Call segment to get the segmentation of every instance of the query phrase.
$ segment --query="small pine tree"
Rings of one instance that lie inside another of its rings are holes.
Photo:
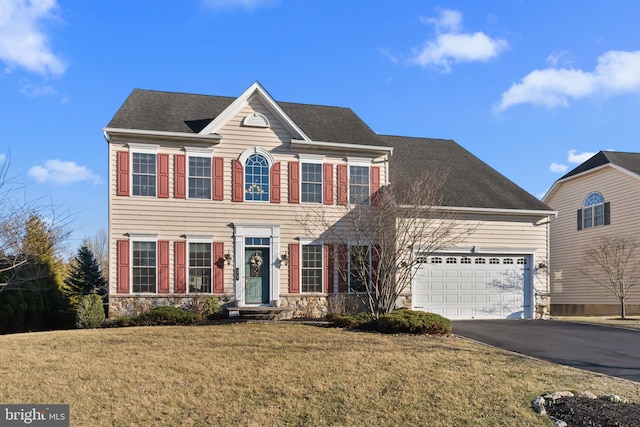
[[[101,273],[99,265],[93,253],[88,247],[83,245],[79,249],[76,256],[71,262],[69,274],[65,281],[67,295],[72,304],[76,305],[80,297],[91,294],[96,294],[104,298],[107,294],[107,282]]]

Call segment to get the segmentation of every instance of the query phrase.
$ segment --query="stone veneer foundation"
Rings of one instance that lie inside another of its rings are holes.
[[[322,319],[329,313],[334,312],[340,313],[358,311],[363,311],[364,307],[354,294],[285,294],[280,296],[279,307],[293,307],[292,318]],[[175,306],[188,309],[196,300],[213,297],[218,300],[222,309],[235,307],[234,295],[200,295],[196,296],[174,295],[118,296],[110,296],[109,301],[109,317],[128,316],[133,316],[160,306]],[[536,294],[535,319],[550,319],[550,296],[546,294]],[[396,304],[396,308],[411,308],[411,295],[401,295]]]

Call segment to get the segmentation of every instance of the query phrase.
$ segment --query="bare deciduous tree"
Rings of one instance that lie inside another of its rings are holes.
[[[627,298],[640,283],[640,243],[635,239],[622,236],[604,236],[596,239],[585,249],[583,259],[584,266],[579,270],[581,274],[595,284],[608,290],[615,295],[619,301],[621,318],[625,320],[625,303]]]
[[[97,260],[103,277],[108,281],[108,268],[109,264],[108,257],[108,237],[107,233],[104,229],[100,229],[96,235],[90,238],[85,238],[81,246],[85,246],[91,250]]]
[[[39,200],[27,200],[19,195],[22,187],[7,177],[10,162],[8,154],[0,166],[0,292],[11,286],[19,286],[40,278],[40,271],[32,266],[24,271],[34,258],[40,259],[46,253],[54,253],[58,247],[69,235],[67,228],[70,218],[68,213],[60,214],[58,206],[41,204]],[[35,229],[41,231],[45,236],[34,236]]]
[[[477,228],[477,223],[463,222],[453,213],[443,208],[443,188],[446,181],[446,173],[434,171],[415,178],[412,183],[402,185],[394,184],[383,187],[372,197],[369,203],[346,206],[341,210],[316,209],[310,210],[301,208],[297,219],[308,234],[333,247],[330,257],[340,281],[367,309],[374,319],[395,309],[399,297],[409,289],[419,266],[429,255],[442,249],[454,247],[465,239]]]

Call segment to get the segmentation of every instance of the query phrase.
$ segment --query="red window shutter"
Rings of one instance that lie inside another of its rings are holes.
[[[117,293],[130,293],[130,271],[129,267],[130,253],[130,244],[129,240],[117,240],[117,267],[118,265],[117,274]]]
[[[280,162],[277,162],[272,165],[270,173],[270,203],[281,203],[281,166]]]
[[[174,157],[174,198],[181,199],[186,199],[186,156],[182,154],[175,154]]]
[[[289,203],[300,203],[300,162],[289,162],[289,184],[288,182],[289,190]]]
[[[324,271],[324,293],[333,293],[333,270],[332,247],[328,245],[324,245],[323,251],[324,265],[323,267]]]
[[[371,194],[373,194],[379,190],[380,186],[380,168],[379,166],[375,166],[370,168],[371,180],[371,189],[370,187]]]
[[[371,205],[377,205],[377,197],[378,197],[377,193],[380,187],[380,167],[370,167],[370,185]]]
[[[348,286],[347,282],[349,274],[348,265],[348,246],[343,244],[338,245],[338,254],[337,259],[333,262],[337,263],[339,274],[339,293],[346,293],[348,290]]]
[[[213,200],[218,201],[222,201],[224,198],[224,168],[223,170],[224,159],[219,157],[214,157],[212,160],[213,166],[212,170],[213,178],[212,176],[213,184]]]
[[[169,154],[158,154],[158,198],[169,198]]]
[[[158,293],[169,293],[169,241],[158,241],[158,250],[159,254],[158,261]]]
[[[326,205],[332,205],[334,202],[333,169],[333,164],[324,164],[323,167],[323,203]]]
[[[174,255],[175,261],[175,286],[174,293],[186,293],[186,242],[182,241],[175,241],[175,251]]]
[[[213,293],[224,293],[224,243],[220,242],[213,242]]]
[[[242,164],[237,159],[233,159],[232,162],[232,202],[242,202],[244,199],[244,188],[243,190],[244,182],[244,173]]]
[[[348,184],[347,169],[347,165],[337,165],[338,185],[338,205],[347,205],[348,201]]]
[[[289,246],[289,293],[300,293],[300,245],[296,243],[290,243]]]
[[[117,196],[129,196],[130,183],[129,166],[129,151],[118,151],[117,154]]]

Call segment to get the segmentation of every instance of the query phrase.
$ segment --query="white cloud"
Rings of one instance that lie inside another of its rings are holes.
[[[628,93],[640,94],[640,51],[608,51],[599,57],[595,69],[591,72],[570,68],[549,68],[532,71],[519,82],[514,84],[502,94],[502,99],[494,110],[501,112],[515,105],[528,103],[549,108],[562,107],[567,107],[570,100],[599,96],[607,96]]]
[[[54,96],[59,93],[51,86],[45,85],[40,85],[24,84],[19,91],[27,97],[33,98],[45,96]]]
[[[453,63],[462,62],[483,62],[493,58],[508,47],[508,43],[502,39],[493,39],[482,32],[468,33],[462,33],[462,16],[460,12],[449,10],[442,10],[438,18],[421,18],[422,22],[435,26],[437,37],[433,40],[426,41],[424,45],[414,49],[411,62],[424,67],[431,66],[441,69],[444,73],[449,73]]]
[[[577,153],[577,150],[573,149],[566,152],[568,153],[568,157],[567,159],[569,163],[576,164],[580,164],[584,162],[595,155],[597,153],[593,152],[587,152]]]
[[[260,7],[270,6],[276,3],[278,0],[203,0],[205,6],[211,7],[215,9],[232,9],[237,7],[246,9],[248,11],[253,11]]]
[[[553,67],[556,67],[561,64],[566,65],[570,65],[573,61],[571,53],[563,50],[564,51],[557,51],[553,52],[546,57],[546,62]]]
[[[54,19],[58,6],[55,0],[0,0],[0,59],[6,64],[6,73],[16,68],[22,68],[30,72],[45,76],[60,76],[65,72],[66,66],[51,50],[47,36],[40,27],[41,20]]]
[[[41,183],[50,182],[55,184],[68,185],[77,182],[86,181],[90,181],[96,184],[100,183],[100,178],[89,169],[84,166],[80,166],[73,162],[66,162],[55,159],[53,160],[47,160],[43,166],[35,166],[29,169],[28,173],[32,178]]]
[[[567,157],[566,161],[571,164],[580,164],[584,162],[589,159],[597,153],[591,152],[586,152],[578,153],[576,149],[572,149],[567,152]],[[569,168],[567,164],[553,162],[549,167],[549,170],[554,173],[565,173]]]
[[[550,165],[549,169],[551,172],[556,173],[563,173],[567,171],[568,170],[568,166],[564,164],[561,164],[554,162]]]

